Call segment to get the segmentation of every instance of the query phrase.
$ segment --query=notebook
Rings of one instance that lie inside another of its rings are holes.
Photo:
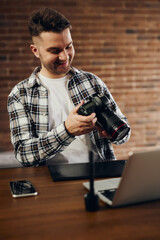
[[[116,207],[133,204],[160,199],[160,149],[156,149],[158,150],[147,151],[135,153],[130,154],[129,158],[123,172],[122,177],[108,179],[102,180],[98,180],[94,182],[95,193],[97,194],[102,201],[106,203],[112,207]],[[89,189],[89,181],[82,184],[85,188]]]
[[[62,181],[84,179],[89,179],[90,171],[89,167],[89,163],[78,163],[74,164],[60,164],[48,165],[48,168],[53,180],[56,181]],[[127,161],[125,160],[118,160],[114,161],[100,162],[95,162],[95,166],[94,164],[95,170],[95,178],[100,178],[115,177],[119,177],[121,176],[125,165]]]

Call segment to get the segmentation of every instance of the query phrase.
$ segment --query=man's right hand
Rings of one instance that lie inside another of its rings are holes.
[[[95,125],[97,120],[96,115],[95,113],[90,114],[92,115],[86,116],[79,115],[77,111],[78,111],[79,107],[83,105],[84,103],[83,99],[82,102],[73,109],[69,114],[65,122],[65,126],[68,132],[73,135],[76,136],[82,135],[88,133],[94,129],[95,129]]]

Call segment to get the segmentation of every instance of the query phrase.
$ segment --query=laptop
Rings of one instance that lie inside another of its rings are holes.
[[[102,180],[98,180],[94,182],[94,186],[95,192],[99,197],[102,201],[106,203],[112,207],[117,207],[149,201],[160,199],[160,149],[155,150],[142,152],[139,152],[130,154],[129,158],[124,169],[122,176],[117,178],[113,178]],[[83,182],[83,186],[88,189],[90,185],[89,182]]]

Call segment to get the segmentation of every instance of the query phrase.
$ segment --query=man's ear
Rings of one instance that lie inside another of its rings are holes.
[[[30,48],[35,56],[38,58],[39,58],[39,52],[37,47],[35,47],[37,46],[32,44],[31,43]]]

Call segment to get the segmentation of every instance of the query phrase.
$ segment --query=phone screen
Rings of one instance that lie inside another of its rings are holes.
[[[18,181],[14,181],[10,182],[10,186],[12,195],[14,197],[18,197],[33,196],[38,194],[36,190],[32,184],[29,180],[22,180]]]

